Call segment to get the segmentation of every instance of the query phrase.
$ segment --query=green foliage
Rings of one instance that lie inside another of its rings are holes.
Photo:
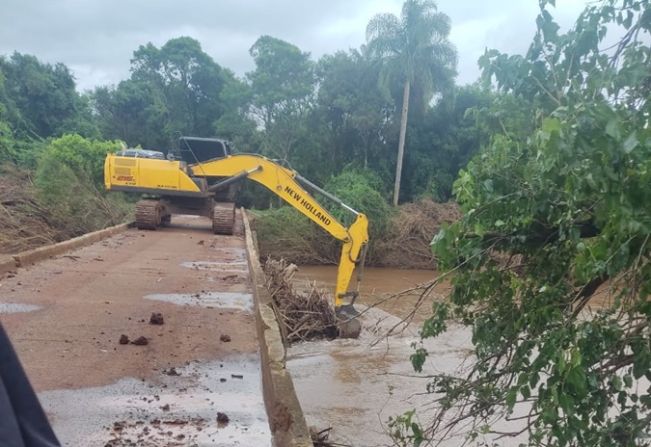
[[[292,44],[270,36],[260,36],[249,50],[257,68],[246,75],[251,83],[254,99],[254,104],[258,107],[264,109],[271,114],[276,113],[287,104],[297,106],[313,93],[313,67],[308,55]]]
[[[101,87],[94,90],[92,97],[93,107],[98,116],[98,124],[104,137],[123,140],[134,146],[141,145],[148,148],[161,149],[169,147],[171,137],[167,129],[169,119],[165,97],[160,90],[151,83],[129,79],[121,82],[115,88]]]
[[[641,446],[651,424],[651,401],[646,380],[651,380],[651,307],[648,300],[651,289],[651,209],[651,142],[649,93],[651,54],[647,41],[651,35],[651,7],[647,1],[609,0],[588,6],[568,33],[561,35],[543,1],[536,36],[526,57],[508,56],[490,50],[482,60],[484,75],[508,95],[508,103],[517,103],[532,111],[526,119],[507,119],[502,133],[494,136],[489,147],[467,165],[454,185],[465,218],[437,234],[432,244],[442,267],[455,272],[449,303],[437,305],[435,315],[423,325],[423,337],[434,337],[444,330],[449,316],[471,328],[476,359],[464,377],[437,375],[427,389],[441,394],[437,416],[431,427],[435,437],[449,418],[473,426],[471,437],[494,432],[494,419],[515,417],[525,410],[530,417],[517,419],[510,435],[527,432],[529,445],[572,446],[578,445]],[[607,33],[618,29],[622,37],[608,53],[602,51]],[[422,351],[413,357],[415,366],[422,366]]]
[[[13,161],[16,155],[13,146],[13,141],[11,129],[7,123],[0,121],[0,163],[8,161]]]
[[[381,192],[384,187],[380,178],[371,171],[349,169],[336,176],[333,176],[325,186],[326,190],[336,196],[349,206],[356,210],[365,214],[369,220],[369,232],[371,239],[378,239],[387,231],[392,211]],[[351,223],[353,216],[349,211],[337,207],[331,212],[342,222]],[[320,198],[321,203],[326,202],[327,198]]]
[[[60,138],[51,141],[39,157],[34,182],[38,191],[38,198],[52,214],[55,225],[66,229],[67,234],[76,235],[103,228],[108,225],[123,222],[132,208],[120,194],[106,194],[103,187],[103,163],[107,153],[118,150],[122,144],[117,142],[89,140],[77,135],[65,135]]]
[[[414,421],[416,414],[415,410],[411,410],[398,417],[390,417],[388,424],[390,431],[390,435],[395,445],[401,447],[419,447],[427,440],[419,424]]]
[[[215,122],[220,118],[224,111],[221,93],[226,83],[233,78],[232,73],[223,69],[207,54],[203,51],[198,41],[189,37],[179,37],[170,40],[159,48],[150,43],[140,46],[134,53],[131,62],[131,77],[113,88],[101,87],[96,89],[92,96],[92,101],[100,128],[105,138],[121,139],[133,146],[141,146],[165,151],[175,147],[179,135],[189,135],[207,137],[213,136]]]
[[[203,51],[198,41],[189,37],[179,37],[168,41],[159,49],[150,43],[140,47],[134,53],[132,61],[132,79],[146,82],[152,87],[158,87],[158,91],[165,99],[166,110],[169,115],[166,132],[173,135],[178,132],[185,134],[202,136],[211,135],[214,121],[221,115],[222,111],[219,96],[224,84],[224,80],[221,67],[207,54]]]
[[[442,91],[447,87],[451,87],[456,65],[456,51],[448,39],[450,31],[450,18],[439,11],[435,2],[426,0],[407,0],[403,5],[400,17],[390,14],[378,14],[370,20],[366,30],[369,54],[381,58],[383,65],[382,75],[380,85],[389,96],[392,92],[397,92],[396,102],[402,103],[402,85],[408,81],[422,97],[420,101],[421,105],[427,104],[435,92]]]
[[[501,99],[487,90],[474,86],[456,88],[441,98],[432,109],[423,116],[413,120],[409,130],[409,140],[410,150],[407,154],[405,164],[405,178],[403,184],[403,194],[408,197],[426,197],[441,202],[449,200],[452,195],[452,185],[457,176],[458,171],[465,166],[470,158],[475,155],[480,148],[488,143],[490,134],[500,128],[492,123],[483,124],[480,119],[495,117],[490,106]]]
[[[38,193],[38,200],[44,204],[52,215],[52,225],[56,228],[65,229],[66,235],[75,236],[103,228],[107,226],[124,222],[131,211],[131,205],[119,194],[113,194],[106,196],[82,175],[66,164],[53,153],[48,151],[40,159],[35,181]]]
[[[280,208],[256,213],[256,229],[262,253],[280,253],[291,262],[300,263],[337,263],[340,253],[340,243],[303,215],[286,204]],[[381,240],[388,231],[392,210],[378,190],[382,185],[380,179],[368,171],[348,170],[331,179],[324,188],[355,209],[366,214],[369,219],[370,244],[369,253],[372,257],[374,244]],[[335,204],[327,208],[343,225],[349,225],[353,217],[351,213]],[[318,201],[323,204],[328,204],[328,198],[319,196]]]
[[[85,103],[76,91],[74,79],[67,67],[60,63],[53,65],[41,63],[36,57],[15,52],[9,59],[0,58],[0,76],[4,77],[5,99],[0,92],[0,102],[4,102],[5,109],[14,132],[28,138],[45,138],[59,135],[74,128],[78,131],[82,131],[80,124],[83,120],[88,123],[89,114],[85,112]],[[84,129],[92,134],[95,130],[91,124]]]
[[[46,164],[51,163],[54,159],[72,170],[78,178],[89,180],[92,187],[102,191],[104,182],[103,171],[104,162],[107,153],[118,151],[122,147],[122,143],[115,141],[100,141],[87,139],[75,134],[70,134],[51,141],[45,150],[39,163],[39,172],[44,169]],[[50,181],[46,178],[41,178],[45,181]]]
[[[315,111],[318,126],[323,129],[322,144],[327,147],[328,153],[316,159],[320,166],[329,166],[332,171],[336,171],[336,167],[353,163],[365,169],[369,168],[378,172],[389,166],[383,151],[382,138],[389,128],[389,123],[386,117],[391,113],[393,105],[383,97],[378,87],[380,66],[359,51],[352,50],[348,53],[340,52],[322,57],[319,61],[317,71],[319,83],[317,107]]]
[[[261,253],[282,253],[282,257],[293,263],[302,264],[311,264],[334,263],[336,259],[336,253],[332,253],[332,243],[329,236],[324,235],[322,230],[314,224],[302,214],[290,206],[282,206],[278,208],[259,211],[253,211],[255,228]]]
[[[254,60],[256,66],[255,70],[247,74],[251,89],[251,111],[263,126],[262,151],[270,156],[284,160],[289,160],[292,153],[303,140],[307,138],[306,117],[311,107],[315,84],[313,64],[308,55],[290,43],[268,36],[261,36],[254,44],[249,51]]]
[[[252,96],[251,86],[231,74],[225,78],[227,79],[220,97],[223,103],[224,113],[215,123],[215,130],[217,135],[230,141],[238,151],[246,153],[254,153],[260,148],[260,137],[255,121],[249,114],[249,108]]]

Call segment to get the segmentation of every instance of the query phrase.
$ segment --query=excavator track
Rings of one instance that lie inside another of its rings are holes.
[[[141,200],[136,203],[136,227],[139,229],[154,230],[161,225],[162,217],[162,207],[159,200]]]
[[[212,221],[213,230],[214,234],[227,235],[232,235],[235,221],[235,204],[231,202],[217,202],[213,208]]]

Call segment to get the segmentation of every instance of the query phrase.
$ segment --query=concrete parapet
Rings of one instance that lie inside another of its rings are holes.
[[[260,264],[255,235],[252,231],[245,210],[242,214],[244,222],[245,235],[250,273],[254,288],[256,323],[261,354],[262,376],[264,398],[273,438],[273,445],[279,447],[313,447],[307,424],[294,387],[290,372],[285,368],[285,347],[281,336],[280,327],[271,304],[271,297],[265,286],[265,276]]]

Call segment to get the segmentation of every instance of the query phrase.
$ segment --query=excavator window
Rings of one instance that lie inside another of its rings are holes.
[[[138,158],[160,159],[163,160],[165,159],[163,152],[150,150],[138,149],[126,149],[121,151],[117,154],[118,156]]]
[[[224,140],[213,138],[181,137],[179,140],[179,148],[180,158],[190,164],[193,164],[215,159],[223,158],[229,155],[230,151],[228,143]]]

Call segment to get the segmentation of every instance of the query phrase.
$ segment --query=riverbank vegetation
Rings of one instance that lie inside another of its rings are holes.
[[[434,316],[423,324],[422,338],[437,337],[452,320],[471,329],[474,355],[463,375],[431,373],[427,388],[436,404],[435,418],[420,426],[411,412],[391,422],[400,443],[423,445],[425,440],[442,439],[462,425],[469,429],[470,439],[513,440],[531,445],[560,446],[645,446],[651,424],[651,325],[651,206],[651,47],[651,6],[648,1],[610,0],[590,3],[571,29],[563,33],[553,18],[553,1],[541,1],[538,30],[525,57],[488,51],[480,61],[485,79],[521,110],[528,111],[515,119],[503,119],[503,131],[492,134],[491,143],[462,170],[453,188],[464,218],[439,232],[433,246],[442,267],[453,273],[450,300],[433,306]],[[420,347],[412,357],[416,371],[429,371],[426,349]],[[492,104],[495,115],[509,113],[502,102]]]

